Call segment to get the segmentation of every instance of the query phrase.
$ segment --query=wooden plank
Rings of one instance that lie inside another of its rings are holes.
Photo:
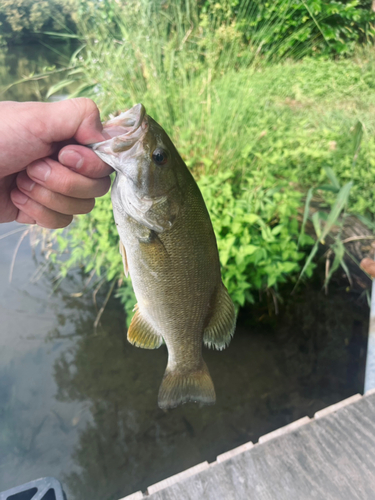
[[[284,434],[288,432],[291,432],[304,425],[310,422],[310,418],[306,416],[302,418],[287,425],[260,437],[259,440],[259,444],[261,444]]]
[[[159,482],[153,485],[148,487],[147,492],[148,495],[152,495],[154,493],[164,489],[171,485],[178,482],[183,481],[191,476],[193,476],[206,469],[210,467],[207,461],[188,469],[184,471]]]
[[[299,426],[292,432],[287,432],[225,460],[221,462],[216,462],[204,470],[157,492],[148,496],[149,500],[236,500],[375,500],[375,393],[365,397],[361,397],[351,404],[347,404],[317,419],[313,419],[306,425]]]
[[[144,497],[142,491],[138,491],[121,499],[119,500],[142,500]]]
[[[314,416],[315,420],[320,418],[336,411],[361,399],[361,395],[360,394],[356,394],[348,398],[330,406],[323,409],[315,413]]]
[[[254,445],[251,441],[233,449],[218,456],[217,457],[217,462],[219,463],[229,459],[236,455],[240,454],[251,449]]]

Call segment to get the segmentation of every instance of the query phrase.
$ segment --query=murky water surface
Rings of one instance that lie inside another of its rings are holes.
[[[289,304],[272,324],[267,320],[267,311],[241,313],[237,331],[230,347],[223,352],[205,351],[204,355],[216,387],[217,405],[210,407],[187,405],[165,413],[157,408],[157,396],[167,359],[165,346],[156,351],[139,350],[127,343],[124,312],[116,299],[110,299],[97,332],[92,329],[97,313],[90,291],[82,294],[87,278],[75,272],[55,290],[54,272],[48,269],[37,250],[33,256],[28,237],[24,239],[13,263],[14,252],[21,234],[22,227],[14,223],[0,225],[0,491],[45,476],[54,476],[62,482],[69,500],[115,500],[205,460],[212,461],[221,453],[306,415],[312,416],[315,411],[363,390],[363,382],[368,310],[356,297],[336,288],[326,298],[317,287],[304,291]],[[56,56],[49,54],[46,59],[34,47],[26,54],[24,48],[15,49],[9,55],[0,54],[0,78],[2,85],[56,61]],[[27,86],[12,88],[4,98],[24,100],[40,98],[46,90],[46,85],[35,82]],[[102,303],[105,293],[98,294],[98,308]],[[10,284],[8,275],[13,266],[13,277]]]
[[[357,298],[336,289],[327,298],[318,290],[306,291],[287,307],[272,327],[242,313],[236,334],[229,348],[222,352],[205,350],[204,355],[216,386],[218,403],[210,408],[187,405],[165,413],[157,408],[157,393],[167,360],[165,347],[152,351],[137,349],[126,342],[125,315],[116,299],[110,300],[97,332],[92,331],[96,313],[91,292],[78,297],[86,279],[77,273],[67,280],[54,292],[53,273],[41,275],[45,261],[37,252],[33,258],[28,238],[21,243],[14,265],[12,283],[7,279],[20,232],[0,239],[0,491],[43,476],[54,476],[62,482],[70,500],[114,500],[205,460],[213,461],[217,455],[249,440],[256,441],[259,436],[362,390],[367,326],[367,307],[359,304]],[[0,225],[0,236],[20,228],[16,223]],[[98,297],[99,308],[104,297]]]
[[[41,44],[34,44],[16,45],[9,47],[0,47],[0,100],[8,100],[27,101],[44,100],[49,89],[53,85],[59,82],[67,74],[61,69],[68,67],[70,55],[76,46],[67,43],[61,44],[54,43],[52,47],[47,47]],[[23,80],[28,80],[23,83],[13,84]],[[55,94],[51,100],[58,98]],[[61,92],[67,92],[65,87]],[[46,77],[47,73],[51,76]]]

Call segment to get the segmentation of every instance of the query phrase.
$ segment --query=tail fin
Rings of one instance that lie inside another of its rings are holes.
[[[214,404],[216,400],[215,389],[206,364],[202,360],[202,367],[198,370],[182,374],[177,371],[171,371],[167,368],[159,391],[158,404],[161,409],[165,409],[174,408],[181,404],[189,402],[197,402],[203,404]]]

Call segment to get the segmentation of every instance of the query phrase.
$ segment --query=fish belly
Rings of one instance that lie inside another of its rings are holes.
[[[215,402],[215,394],[213,384],[202,356],[202,339],[213,294],[221,283],[220,268],[215,238],[208,215],[203,212],[200,217],[195,217],[193,229],[186,219],[186,214],[182,213],[171,230],[156,234],[129,217],[118,226],[121,239],[125,247],[130,275],[138,304],[138,313],[153,332],[163,338],[168,348],[168,364],[159,395],[159,407],[169,408],[188,401],[199,401],[207,404]]]

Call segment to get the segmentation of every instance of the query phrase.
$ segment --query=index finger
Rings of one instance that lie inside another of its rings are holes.
[[[111,174],[114,170],[100,159],[92,150],[87,147],[79,145],[68,145],[60,150],[58,157],[59,162],[64,165],[87,177],[94,178],[101,178]]]

